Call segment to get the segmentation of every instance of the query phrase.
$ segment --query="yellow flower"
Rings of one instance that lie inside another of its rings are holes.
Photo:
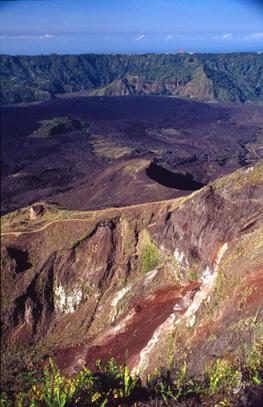
[[[97,392],[93,394],[92,398],[92,402],[97,401],[101,396],[102,395],[98,392]]]

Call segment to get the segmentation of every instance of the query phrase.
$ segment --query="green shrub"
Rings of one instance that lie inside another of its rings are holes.
[[[140,378],[131,376],[129,369],[126,365],[119,366],[113,358],[103,367],[98,359],[95,372],[85,368],[73,377],[67,378],[63,376],[51,358],[49,364],[44,368],[42,377],[38,379],[34,372],[25,374],[33,384],[28,392],[20,392],[13,397],[5,393],[0,395],[0,406],[5,407],[69,407],[73,406],[80,407],[92,406],[96,407],[111,406],[128,406],[140,401],[152,399],[161,400],[167,405],[178,400],[191,398],[205,400],[215,397],[217,407],[227,405],[228,398],[239,397],[236,393],[242,388],[245,392],[251,385],[262,386],[263,368],[263,345],[262,338],[253,344],[253,345],[242,361],[223,359],[219,359],[210,367],[205,369],[205,375],[201,377],[192,377],[187,374],[187,366],[185,362],[180,368],[170,371],[166,369],[157,369],[147,378],[147,386],[143,387]],[[218,397],[224,397],[218,404]]]
[[[232,362],[224,359],[218,359],[211,368],[206,368],[206,376],[208,383],[208,391],[210,395],[214,395],[222,391],[227,391],[232,390],[237,387],[241,380],[241,374],[239,370],[234,366]]]
[[[258,385],[263,386],[263,336],[258,336],[252,345],[251,349],[246,353],[245,358],[243,369],[243,374],[248,381]]]
[[[149,236],[147,232],[144,232],[143,236],[143,240],[140,252],[140,270],[142,274],[144,274],[154,269],[158,266],[160,265],[160,254],[159,250],[155,244],[151,241]]]
[[[198,281],[198,276],[196,272],[190,271],[189,274],[189,280],[191,281],[195,281],[193,282]]]
[[[138,376],[131,377],[130,372],[127,366],[118,366],[112,358],[103,369],[99,360],[97,363],[97,372],[93,372],[85,368],[75,376],[71,378],[66,378],[62,376],[60,371],[50,358],[49,364],[44,369],[42,382],[33,385],[30,391],[27,393],[20,392],[16,397],[16,407],[33,407],[37,406],[54,407],[69,407],[73,405],[80,406],[95,406],[118,405],[124,401],[128,401],[141,385]],[[12,405],[4,393],[1,397],[1,406],[8,407]]]

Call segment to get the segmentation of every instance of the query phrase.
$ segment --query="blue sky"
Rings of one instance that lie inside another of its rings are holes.
[[[119,52],[132,53],[155,52],[176,52],[182,48],[187,51],[206,52],[263,51],[263,1],[243,0],[17,0],[9,1],[1,0],[0,5],[0,53],[21,54],[76,53],[104,53]]]

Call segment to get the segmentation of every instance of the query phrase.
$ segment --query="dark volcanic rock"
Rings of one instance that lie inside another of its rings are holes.
[[[204,184],[243,165],[251,164],[259,160],[262,154],[262,107],[251,105],[237,107],[160,97],[100,98],[84,98],[60,99],[38,105],[23,107],[6,107],[2,109],[2,143],[3,169],[1,186],[2,190],[2,212],[6,213],[18,208],[44,199],[54,201],[69,209],[86,210],[134,204],[178,197],[187,193],[179,184],[179,189],[166,188],[164,180],[159,183],[145,175],[145,168],[152,162],[175,174],[191,174],[194,181]],[[38,126],[40,121],[49,120],[55,117],[66,117],[90,124],[89,131],[71,131],[61,135],[43,139],[29,137]]]

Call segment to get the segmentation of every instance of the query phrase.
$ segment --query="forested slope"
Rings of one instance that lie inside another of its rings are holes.
[[[253,101],[259,102],[263,101],[263,55],[252,53],[236,53],[232,54],[182,54],[106,55],[87,54],[83,55],[65,55],[15,56],[1,55],[1,104],[7,104],[48,100],[58,94],[84,91],[88,94],[95,95],[163,95],[185,97],[214,101],[240,102]]]

